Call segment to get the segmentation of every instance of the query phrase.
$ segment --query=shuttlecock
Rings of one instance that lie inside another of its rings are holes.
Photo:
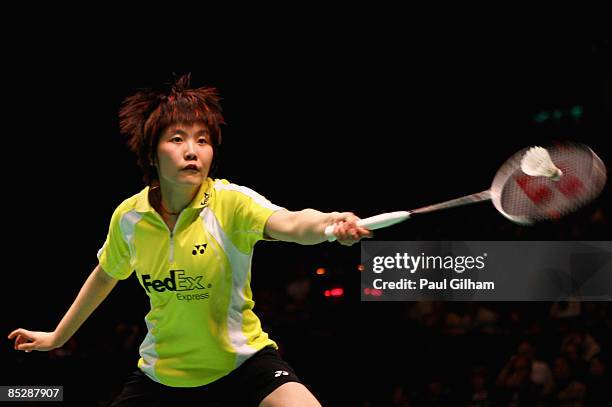
[[[521,161],[521,170],[526,174],[532,176],[541,176],[550,178],[555,181],[559,180],[564,173],[554,165],[548,152],[545,148],[537,146],[529,149],[524,155]]]

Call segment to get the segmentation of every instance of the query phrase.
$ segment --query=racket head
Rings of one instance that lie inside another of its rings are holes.
[[[545,146],[555,166],[562,170],[563,174],[558,181],[546,177],[530,176],[524,173],[521,169],[520,163],[524,155],[531,146],[518,151],[504,163],[495,176],[491,188],[491,198],[495,208],[507,218],[515,223],[526,225],[545,220],[556,219],[575,211],[592,201],[601,193],[607,179],[606,168],[603,162],[588,146],[574,142],[564,141]]]

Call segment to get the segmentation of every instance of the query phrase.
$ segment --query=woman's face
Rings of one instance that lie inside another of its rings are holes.
[[[156,164],[160,181],[168,184],[181,185],[199,185],[207,178],[213,159],[213,150],[210,136],[205,126],[200,123],[191,124],[176,123],[167,127],[161,134],[157,148],[157,160]]]

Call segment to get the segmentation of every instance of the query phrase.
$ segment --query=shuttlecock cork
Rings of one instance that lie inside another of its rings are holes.
[[[555,166],[547,150],[538,146],[536,146],[529,149],[524,155],[521,161],[521,170],[526,174],[532,176],[541,176],[550,178],[554,181],[558,181],[564,173],[561,170]]]

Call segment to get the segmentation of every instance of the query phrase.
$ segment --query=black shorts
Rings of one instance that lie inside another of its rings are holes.
[[[139,369],[133,372],[127,379],[122,390],[109,407],[143,406],[175,406],[185,402],[193,403],[198,406],[258,406],[263,399],[281,385],[288,382],[301,382],[287,362],[282,360],[277,350],[271,347],[267,347],[256,353],[239,367],[226,376],[206,385],[197,387],[172,387],[153,381]]]

